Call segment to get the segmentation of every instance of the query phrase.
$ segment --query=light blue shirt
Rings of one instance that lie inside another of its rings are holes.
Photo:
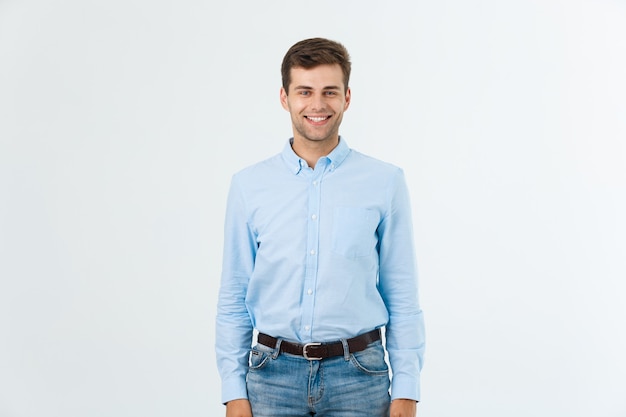
[[[418,302],[416,264],[409,196],[402,169],[350,149],[343,138],[338,145],[328,156],[319,159],[313,170],[293,152],[290,141],[280,154],[240,171],[233,176],[227,204],[223,265],[216,323],[216,346],[217,364],[222,380],[222,402],[247,397],[245,378],[254,329],[272,336],[299,343],[335,341],[385,326],[385,338],[392,374],[391,397],[419,400],[420,377],[425,341],[423,315]]]

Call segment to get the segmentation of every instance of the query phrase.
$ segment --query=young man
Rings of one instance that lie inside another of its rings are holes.
[[[424,347],[423,315],[418,303],[416,268],[409,197],[402,169],[352,150],[338,133],[344,112],[350,106],[351,92],[348,86],[351,65],[348,53],[340,43],[315,37],[298,42],[290,48],[283,60],[280,102],[290,115],[294,134],[280,154],[245,169],[233,176],[227,204],[223,266],[216,324],[216,350],[227,417],[279,417],[309,416],[342,417],[415,416]],[[256,346],[250,349],[255,329],[258,333]],[[384,357],[387,348],[392,380]]]

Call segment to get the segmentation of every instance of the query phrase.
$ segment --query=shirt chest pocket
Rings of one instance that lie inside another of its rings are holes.
[[[377,211],[363,208],[347,207],[337,207],[334,211],[333,219],[332,238],[331,250],[336,253],[349,258],[361,257],[370,255],[375,248],[377,243],[377,236],[376,232],[379,221],[379,216]]]

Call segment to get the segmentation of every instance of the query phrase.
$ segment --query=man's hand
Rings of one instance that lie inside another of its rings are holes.
[[[407,399],[396,399],[391,402],[390,409],[390,417],[416,417],[416,401]]]
[[[247,399],[238,399],[229,401],[226,405],[226,417],[252,417],[252,412],[250,404]]]

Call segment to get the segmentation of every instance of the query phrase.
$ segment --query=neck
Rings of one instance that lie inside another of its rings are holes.
[[[314,168],[316,163],[320,158],[328,155],[339,143],[339,137],[327,140],[317,141],[305,140],[294,137],[292,145],[293,150],[300,158],[304,159],[311,168]]]

